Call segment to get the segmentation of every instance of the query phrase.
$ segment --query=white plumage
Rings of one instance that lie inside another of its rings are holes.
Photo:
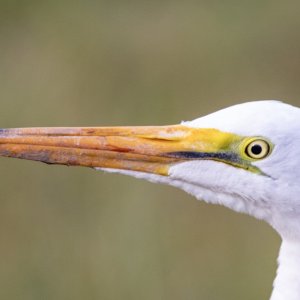
[[[300,294],[300,109],[277,101],[262,101],[237,105],[191,122],[186,122],[185,125],[196,127],[212,127],[246,136],[262,136],[268,138],[274,145],[274,149],[270,156],[260,161],[252,163],[270,177],[265,177],[226,165],[213,162],[196,162],[197,166],[187,163],[175,167],[171,174],[175,177],[195,184],[194,188],[190,188],[189,192],[200,198],[205,199],[209,202],[222,204],[234,210],[247,213],[259,219],[263,219],[276,229],[281,236],[283,241],[280,252],[278,273],[274,285],[272,300],[300,300]],[[203,187],[212,191],[207,192]],[[198,177],[198,184],[195,182]]]
[[[271,155],[264,159],[252,163],[269,176],[260,175],[221,162],[210,160],[196,160],[180,163],[170,168],[169,177],[131,171],[112,171],[123,173],[156,182],[166,183],[180,188],[193,195],[198,199],[215,204],[220,204],[238,212],[246,213],[259,219],[263,219],[273,227],[281,236],[283,241],[279,258],[279,265],[277,277],[274,283],[274,289],[271,300],[300,300],[300,294],[300,109],[278,101],[257,101],[242,104],[227,108],[207,116],[188,122],[183,122],[182,125],[197,128],[215,128],[223,131],[230,132],[244,136],[261,136],[269,139],[275,145]]]
[[[178,187],[193,195],[198,199],[210,203],[223,205],[235,211],[245,213],[269,223],[282,237],[282,244],[279,256],[279,265],[271,300],[300,300],[300,109],[277,101],[258,101],[233,106],[204,117],[188,122],[184,122],[180,125],[156,127],[95,128],[45,128],[3,129],[0,133],[0,155],[41,161],[53,164],[61,164],[87,166],[111,172],[116,172]]]

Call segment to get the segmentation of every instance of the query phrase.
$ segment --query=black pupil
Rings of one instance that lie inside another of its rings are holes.
[[[255,155],[258,155],[262,153],[262,149],[263,150],[261,145],[255,144],[257,145],[253,145],[251,148],[251,152]]]

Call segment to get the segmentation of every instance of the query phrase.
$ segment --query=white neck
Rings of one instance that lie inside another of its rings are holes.
[[[278,261],[279,265],[276,278],[274,282],[274,287],[272,295],[270,300],[300,300],[300,241],[291,241],[283,240],[280,251]]]

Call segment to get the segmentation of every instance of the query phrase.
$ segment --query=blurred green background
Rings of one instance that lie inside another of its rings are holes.
[[[236,103],[257,99],[281,99],[299,106],[300,46],[300,3],[296,1],[177,1],[67,1],[1,0],[0,5],[0,111],[1,127],[115,125],[155,125],[172,124],[197,117]],[[33,162],[1,158],[0,191],[0,298],[29,300],[42,299],[165,300],[194,299],[267,299],[271,291],[280,239],[269,226],[247,216],[234,213],[222,207],[207,205],[176,189],[116,175],[106,174],[88,169],[45,165]]]

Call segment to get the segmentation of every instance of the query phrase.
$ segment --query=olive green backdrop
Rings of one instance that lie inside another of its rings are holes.
[[[300,103],[300,4],[296,1],[144,1],[52,1],[23,1],[1,0],[0,5],[0,127],[123,125],[155,125],[172,124],[197,117],[236,103],[257,99],[281,99],[296,105]],[[221,207],[207,205],[176,189],[116,175],[106,174],[89,169],[46,165],[33,162],[0,158],[0,299],[45,300],[76,299],[130,300],[267,299],[271,291],[280,239],[273,230],[263,223],[244,215],[239,215]]]

